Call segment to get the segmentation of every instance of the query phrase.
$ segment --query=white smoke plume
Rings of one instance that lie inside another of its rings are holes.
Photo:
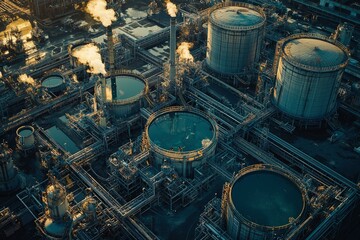
[[[176,17],[177,12],[178,10],[175,4],[170,1],[171,0],[167,0],[165,1],[166,5],[168,14],[172,17]]]
[[[87,71],[94,74],[101,74],[105,75],[106,73],[105,66],[103,62],[102,61],[99,49],[95,44],[91,43],[88,44],[75,49],[72,53],[73,56],[77,58],[80,63],[89,66],[89,68],[91,68]]]
[[[116,21],[115,11],[112,9],[107,9],[107,4],[106,0],[90,0],[87,5],[86,8],[86,12],[87,12],[96,20],[101,22],[104,27],[107,27],[111,25],[112,21]]]
[[[35,80],[31,77],[26,74],[21,74],[20,76],[19,74],[18,81],[21,82],[26,83],[31,85],[34,86],[35,84]]]
[[[190,52],[190,50],[189,49],[193,47],[193,43],[186,42],[182,42],[178,47],[176,51],[179,55],[179,61],[182,62],[182,61],[189,62],[193,62],[194,60],[194,58]]]
[[[112,91],[111,86],[106,86],[106,90],[105,88],[106,92],[106,100],[108,101],[112,101]]]

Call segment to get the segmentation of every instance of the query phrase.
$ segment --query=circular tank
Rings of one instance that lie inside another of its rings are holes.
[[[217,126],[214,120],[201,111],[190,107],[179,107],[171,107],[163,109],[155,113],[150,116],[145,127],[146,137],[148,140],[150,149],[153,155],[156,167],[160,168],[164,160],[168,160],[178,173],[185,177],[193,177],[193,169],[203,164],[208,159],[214,156],[217,140]]]
[[[261,47],[263,40],[265,28],[266,17],[261,8],[249,4],[243,3],[230,2],[218,4],[210,13],[208,24],[208,33],[206,61],[208,67],[217,72],[223,74],[243,74],[252,69],[259,59]]]
[[[226,220],[227,230],[232,239],[241,239],[256,240],[275,239],[276,236],[279,239],[284,239],[282,235],[301,220],[306,207],[306,194],[304,189],[299,181],[279,168],[273,166],[260,164],[250,166],[241,170],[236,176],[232,182],[227,196],[228,201],[227,206],[227,218]]]
[[[45,192],[43,196],[43,201],[46,205],[48,210],[48,214],[51,218],[55,220],[63,218],[67,212],[68,207],[69,205],[66,196],[66,192],[65,188],[61,185],[59,183],[55,182],[56,183],[51,184],[47,187]]]
[[[123,73],[115,76],[113,81],[110,77],[106,78],[106,103],[114,117],[119,118],[125,118],[135,114],[139,112],[141,105],[141,101],[143,97],[147,90],[147,83],[142,76],[130,73]],[[101,86],[98,86],[98,96],[101,96]],[[115,83],[115,85],[112,84]]]
[[[21,126],[16,130],[17,140],[17,147],[22,150],[26,150],[31,149],[33,148],[35,143],[34,132],[34,128],[31,126]]]
[[[64,239],[64,236],[65,234],[68,230],[68,224],[67,222],[59,221],[54,221],[54,220],[50,218],[47,218],[42,222],[45,233],[46,239],[57,240]]]
[[[49,91],[53,93],[58,93],[64,91],[66,87],[65,80],[64,76],[62,74],[58,73],[52,73],[52,74],[45,77],[42,80],[41,86]]]
[[[336,100],[341,78],[349,58],[348,50],[340,43],[329,39],[325,36],[313,34],[297,34],[284,39],[278,42],[277,51],[275,59],[276,77],[276,81],[273,93],[273,102],[275,106],[287,115],[297,119],[306,120],[322,120],[333,112],[336,107]]]

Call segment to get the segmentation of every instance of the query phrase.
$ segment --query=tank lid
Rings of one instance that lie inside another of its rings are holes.
[[[237,6],[227,6],[229,7],[225,7],[214,10],[211,14],[211,18],[217,23],[222,25],[239,27],[246,26],[252,26],[260,23],[264,21],[264,17],[258,12],[249,8]]]
[[[287,57],[291,60],[304,65],[311,67],[319,68],[323,68],[334,67],[342,64],[346,62],[348,58],[346,52],[336,45],[328,41],[322,39],[312,38],[298,38],[292,39],[286,42],[283,47],[284,52]]]

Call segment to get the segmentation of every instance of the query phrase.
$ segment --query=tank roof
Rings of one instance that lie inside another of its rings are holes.
[[[47,77],[42,81],[42,86],[48,88],[53,88],[58,86],[62,84],[63,84],[64,80],[62,76],[58,75],[51,75]]]
[[[291,60],[298,63],[311,67],[321,68],[334,67],[344,63],[347,61],[348,57],[345,51],[335,44],[326,40],[308,37],[309,38],[304,37],[292,39],[284,43],[283,50],[286,56]]]
[[[258,12],[252,9],[244,7],[238,6],[228,6],[220,8],[219,8],[213,11],[210,16],[212,20],[219,24],[229,26],[239,27],[250,26],[256,25],[264,21],[264,17]]]
[[[115,75],[116,83],[116,98],[111,100],[123,100],[131,98],[140,94],[144,91],[145,85],[144,81],[141,79],[135,76],[127,75],[117,75],[116,77]],[[111,92],[112,87],[111,86],[111,78],[107,78],[106,81],[106,87],[111,91],[107,91],[107,94]]]
[[[163,149],[178,152],[187,152],[200,149],[209,145],[215,136],[215,129],[211,122],[202,116],[195,113],[184,111],[177,111],[173,112],[168,112],[157,117],[151,122],[148,129],[149,137],[152,143]]]
[[[290,217],[291,218],[297,219],[302,213],[305,203],[301,189],[291,180],[288,177],[277,172],[266,170],[258,170],[246,173],[238,178],[232,185],[231,196],[232,202],[238,213],[248,220],[259,225],[270,227],[279,227],[289,224]]]

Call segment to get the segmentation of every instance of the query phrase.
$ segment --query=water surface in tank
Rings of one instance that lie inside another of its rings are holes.
[[[76,145],[74,141],[69,138],[64,132],[57,127],[55,126],[52,127],[46,130],[46,132],[50,137],[54,139],[54,141],[61,146],[64,150],[69,152],[69,153],[73,154],[79,151],[80,150],[78,146]]]
[[[292,218],[296,219],[301,213],[303,208],[303,201],[302,194],[298,186],[288,178],[278,173],[267,171],[256,171],[244,175],[241,177],[234,183],[231,194],[234,205],[237,210],[242,216],[251,221],[260,225],[269,226],[281,226],[289,223],[289,219]]]
[[[168,150],[185,152],[195,150],[210,144],[211,139],[213,139],[214,133],[213,127],[209,121],[201,116],[190,112],[171,112],[158,117],[149,125],[149,136],[151,141],[161,148]]]

